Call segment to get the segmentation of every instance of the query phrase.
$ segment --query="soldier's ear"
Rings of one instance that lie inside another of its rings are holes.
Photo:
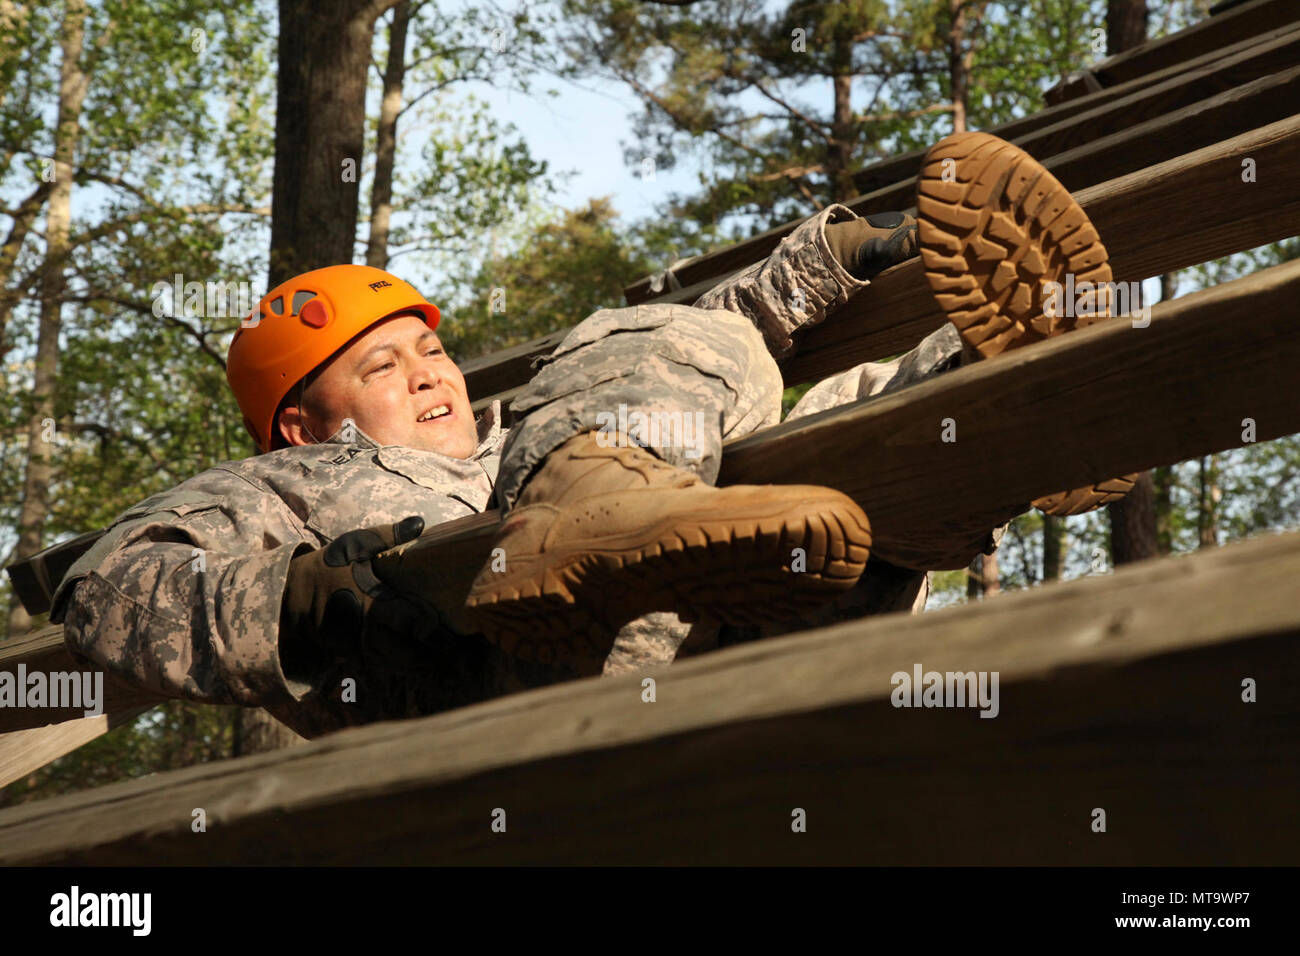
[[[316,443],[309,432],[309,427],[304,421],[301,406],[289,404],[283,407],[277,416],[276,427],[283,439],[291,446],[300,446]]]

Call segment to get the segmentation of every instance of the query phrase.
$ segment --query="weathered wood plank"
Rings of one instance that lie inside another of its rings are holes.
[[[1295,116],[1075,193],[1105,239],[1117,280],[1141,279],[1294,235],[1300,228],[1300,118]],[[906,350],[944,321],[933,302],[917,261],[887,271],[846,305],[831,322],[809,332],[798,353],[782,367],[787,384],[797,384]],[[512,381],[513,374],[525,374],[532,359],[550,352],[568,329],[514,348],[503,370],[496,369],[491,356],[479,361],[477,373],[485,383]],[[1294,88],[1298,72],[1294,70],[1200,105],[1217,117],[1230,114],[1248,93],[1252,108],[1272,109],[1280,100],[1261,97],[1260,89]],[[1152,131],[1184,145],[1191,141],[1178,136],[1198,137],[1195,115],[1185,110],[1178,131]],[[712,278],[656,301],[693,301],[722,279]],[[50,593],[30,591],[21,598],[31,614],[48,610]],[[1265,172],[1254,184],[1241,182],[1241,162],[1249,157]],[[496,397],[508,402],[524,383],[520,382],[476,402],[476,411]],[[1057,157],[1083,170],[1087,164],[1086,148]],[[1128,133],[1109,139],[1108,154],[1120,157],[1128,141]],[[86,548],[90,535],[60,547]],[[1193,219],[1173,213],[1180,208],[1191,208]],[[1194,207],[1187,207],[1188,196],[1197,197]]]
[[[532,378],[531,362],[538,356],[547,354],[558,346],[569,330],[565,329],[531,341],[466,362],[460,368],[465,378],[469,394],[473,396],[489,396],[515,388]]]
[[[561,863],[1263,864],[1295,862],[1300,832],[1293,824],[1300,737],[1300,607],[1293,595],[1300,564],[1300,534],[1265,538],[922,616],[886,616],[717,652],[656,671],[656,702],[642,702],[642,674],[554,686],[437,716],[344,731],[287,751],[202,766],[0,811],[0,862],[7,865]],[[925,670],[998,672],[1000,714],[892,707],[893,674]],[[794,807],[807,812],[807,833],[790,830]],[[1246,677],[1258,682],[1258,703],[1240,699]],[[193,809],[206,811],[207,833],[192,832]],[[1093,810],[1107,813],[1107,832],[1092,833]],[[491,830],[495,807],[506,812],[506,833]]]
[[[65,646],[62,627],[52,626],[0,643],[0,673],[8,673],[17,677],[19,664],[24,665],[26,672],[66,672],[83,670],[74,661]],[[0,707],[0,734],[43,727],[72,720],[86,720],[81,709]],[[153,705],[165,699],[122,684],[110,675],[104,674],[104,696],[103,709],[106,714],[116,714],[135,707]]]
[[[1190,58],[1205,55],[1230,44],[1250,41],[1268,32],[1295,23],[1300,14],[1293,0],[1256,0],[1220,14],[1209,17],[1180,31],[1107,58],[1091,69],[1091,75],[1105,88],[1186,62]],[[1062,103],[1087,94],[1089,86],[1082,76],[1051,88],[1044,97],[1049,105]]]
[[[49,601],[57,584],[69,568],[101,535],[103,531],[90,531],[47,548],[25,561],[16,562],[5,568],[15,593],[25,609],[33,616],[49,610]]]
[[[0,789],[110,731],[131,721],[152,708],[148,706],[140,706],[89,718],[73,719],[54,726],[29,729],[0,734]]]
[[[1142,125],[1138,129],[1124,131],[1042,161],[1080,200],[1117,179],[1157,170],[1166,163],[1182,163],[1189,153],[1199,153],[1208,160],[1214,150],[1242,136],[1250,138],[1292,118],[1300,77],[1300,67],[1238,88]],[[855,213],[864,214],[890,209],[914,212],[914,178],[846,203]],[[674,292],[654,297],[653,302],[692,302],[733,273],[705,277]],[[1180,233],[1192,232],[1200,226],[1167,214],[1168,219],[1178,222]],[[1151,161],[1151,165],[1134,165],[1139,159]],[[1094,173],[1105,173],[1114,178],[1094,177]],[[1109,249],[1112,237],[1103,231]],[[1293,235],[1294,229],[1282,232],[1283,236]],[[1213,254],[1227,255],[1239,248]]]
[[[1269,41],[1129,93],[1055,121],[1016,131],[1001,126],[988,130],[1025,149],[1049,167],[1068,188],[1079,189],[1176,156],[1181,149],[1199,148],[1293,113],[1296,96],[1291,85],[1252,87],[1226,101],[1202,102],[1300,65],[1295,28]],[[713,253],[691,259],[674,272],[687,293],[708,279],[716,280],[764,258],[799,224],[793,221]],[[911,208],[916,176],[923,150],[891,162],[889,181],[878,173],[862,180],[863,194],[845,203],[860,214]],[[629,305],[650,301],[685,301],[682,291],[668,297],[651,294],[648,276],[625,289],[625,297]],[[1234,113],[1233,104],[1238,102],[1252,113]],[[1181,145],[1165,142],[1171,128]],[[1058,154],[1080,147],[1084,150],[1064,157]]]
[[[1242,445],[1245,417],[1256,422],[1256,440],[1263,441],[1300,431],[1300,405],[1293,391],[1300,360],[1300,329],[1295,304],[1300,294],[1300,260],[1153,307],[1149,327],[1137,328],[1123,319],[1105,322],[939,376],[912,388],[819,415],[788,422],[728,446],[722,462],[722,481],[759,483],[816,480],[840,488],[863,504],[878,539],[901,540],[1007,512],[1056,488],[1069,488]],[[943,421],[955,420],[956,442],[940,441]]]
[[[991,133],[1018,143],[1029,133],[1054,125],[1069,126],[1065,121],[1079,114],[1110,106],[1132,95],[1185,74],[1201,71],[1206,67],[1252,51],[1262,51],[1275,41],[1300,29],[1300,22],[1293,22],[1267,32],[1119,84],[1069,101],[1050,106],[1021,118],[987,129]],[[855,183],[863,195],[916,175],[925,150],[915,150],[873,163],[854,175]],[[1260,62],[1232,82],[1224,83],[1222,90],[1295,64],[1281,61],[1271,64]]]
[[[1171,160],[1074,193],[1104,239],[1116,281],[1136,281],[1293,236],[1300,232],[1300,119],[1300,114]],[[933,302],[918,259],[888,270],[820,327],[810,330],[797,354],[782,367],[787,385],[810,381],[857,364],[905,351],[945,321]],[[1255,160],[1257,182],[1242,182],[1244,160]]]
[[[1300,100],[1300,34],[1293,34],[1287,51],[1292,67],[1183,104],[1185,90],[1158,87],[1138,95],[1143,101],[1130,104],[1131,117],[1117,118],[1105,110],[1080,116],[1066,128],[1050,127],[1024,137],[1017,144],[1036,157],[1068,188],[1075,191],[1156,164],[1291,116]],[[916,182],[913,177],[847,203],[860,214],[899,209],[913,209]],[[1212,89],[1214,77],[1202,84],[1202,89]],[[1141,123],[1141,115],[1155,113],[1153,117]]]
[[[1075,195],[1105,239],[1117,281],[1139,280],[1289,237],[1300,230],[1300,117],[1291,117],[1152,166],[1077,191]],[[823,325],[808,332],[797,354],[782,365],[787,385],[798,384],[904,351],[946,321],[933,302],[918,260],[886,271]],[[726,276],[711,277],[655,301],[692,302]],[[1252,184],[1241,182],[1242,161],[1249,158],[1268,174]],[[554,346],[549,338],[536,342],[536,355],[546,354]]]
[[[952,536],[953,529],[986,530],[1029,508],[1027,503],[1043,494],[1242,445],[1243,418],[1253,418],[1258,442],[1300,431],[1300,407],[1288,386],[1300,364],[1300,328],[1293,305],[1300,293],[1300,262],[1294,262],[1154,307],[1149,327],[1138,329],[1118,319],[939,376],[909,389],[783,424],[725,446],[720,483],[820,483],[841,489],[864,505],[881,553],[904,551],[912,540]],[[495,522],[494,511],[442,525],[419,540],[407,567],[417,574],[422,562],[464,590],[489,553]],[[0,667],[41,657],[7,650]],[[945,418],[955,421],[956,442],[940,440]],[[110,712],[140,701],[120,697]],[[45,639],[44,651],[57,655],[52,638]],[[5,719],[30,719],[15,711]],[[967,564],[974,552],[952,565]]]

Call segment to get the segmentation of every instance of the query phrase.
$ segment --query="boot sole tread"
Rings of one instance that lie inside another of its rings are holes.
[[[917,203],[922,264],[936,301],[967,345],[986,358],[1088,325],[1104,317],[1045,316],[1043,281],[1065,282],[1066,273],[1073,273],[1077,282],[1109,282],[1112,278],[1106,250],[1085,212],[1051,173],[1018,147],[985,133],[958,133],[946,138],[927,151],[918,180]],[[1047,514],[1062,516],[1087,512],[1128,495],[1138,477],[1137,473],[1038,498],[1032,504]]]

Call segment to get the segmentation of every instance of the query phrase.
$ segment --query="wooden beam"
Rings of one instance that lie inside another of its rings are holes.
[[[1300,149],[1297,144],[1297,116],[1289,118],[1083,190],[1075,194],[1105,239],[1117,280],[1141,279],[1295,235],[1300,215]],[[836,320],[808,332],[798,354],[783,365],[787,384],[798,384],[866,362],[902,352],[943,323],[916,261],[887,271],[837,313]],[[1090,168],[1115,169],[1131,163],[1126,151],[1148,137],[1162,140],[1165,151],[1189,148],[1211,129],[1252,124],[1291,99],[1277,95],[1281,90],[1294,97],[1300,84],[1299,68],[1239,88],[1145,125],[1146,132],[1134,140],[1133,131],[1108,138],[1091,150],[1084,146],[1056,157],[1058,167],[1082,178]],[[494,355],[471,363],[468,378],[483,388],[503,387],[475,403],[476,411],[496,397],[508,402],[531,375],[531,360],[546,354],[568,333],[567,329],[510,349],[500,365]],[[98,534],[90,533],[22,563],[30,568],[46,560],[60,565],[45,575],[55,581]],[[714,277],[655,301],[690,303],[726,277]],[[21,597],[30,614],[49,610],[49,585],[39,588],[28,586]],[[1249,157],[1264,172],[1255,183],[1241,183],[1240,164]],[[1169,213],[1186,203],[1187,196],[1199,196],[1194,220]],[[38,580],[39,575],[20,566],[8,569],[15,580]],[[878,202],[870,195],[854,203]]]
[[[726,445],[719,483],[817,483],[839,488],[861,503],[871,519],[877,549],[885,556],[908,555],[914,542],[985,531],[1028,509],[1031,500],[1051,492],[1241,446],[1245,418],[1253,419],[1258,442],[1300,432],[1300,407],[1287,387],[1300,363],[1300,325],[1294,321],[1294,303],[1300,295],[1300,260],[1154,307],[1146,329],[1117,319],[938,376],[910,388],[780,425]],[[439,526],[407,549],[403,573],[438,572],[451,606],[489,555],[497,518],[491,510]],[[0,668],[49,659],[47,669],[68,669],[66,653],[50,633],[32,650],[4,647]],[[106,680],[110,712],[156,700]],[[13,730],[50,721],[50,712],[0,711]],[[952,418],[957,441],[942,442],[943,422]],[[953,559],[953,568],[966,565],[977,549]]]
[[[1253,51],[1272,57],[1273,42],[1294,34],[1300,27],[1300,22],[1292,22],[1263,34],[1209,52],[1200,56],[1076,99],[1048,107],[1024,117],[991,127],[986,131],[1019,144],[1028,134],[1050,126],[1068,127],[1070,118],[1106,107],[1120,108],[1120,102],[1139,92],[1182,76],[1197,73],[1214,73],[1204,69]],[[864,194],[883,188],[916,175],[925,149],[920,149],[888,158],[868,166],[853,176],[860,193]],[[1238,72],[1234,82],[1225,82],[1207,95],[1291,66],[1295,62],[1256,60],[1246,58],[1247,72]]]
[[[1117,281],[1139,280],[1296,235],[1300,212],[1300,116],[1294,116],[1079,191],[1074,194],[1104,237]],[[917,259],[886,271],[824,323],[806,334],[797,354],[782,365],[787,386],[804,383],[854,366],[903,352],[946,321],[935,305]],[[710,277],[657,302],[692,302],[728,276]],[[1268,173],[1253,183],[1241,182],[1242,161],[1249,158]],[[550,336],[517,348],[535,358],[555,348]]]
[[[152,708],[148,705],[104,714],[97,717],[73,719],[54,726],[29,729],[0,734],[0,789],[112,730],[129,722]]]
[[[84,671],[72,658],[65,646],[62,627],[52,626],[0,643],[0,673],[8,673],[17,679],[19,664],[23,665],[26,673]],[[68,721],[86,721],[83,709],[0,707],[0,734],[43,727]],[[125,685],[106,673],[103,685],[104,696],[103,709],[106,714],[118,714],[132,708],[157,704],[166,698]]]
[[[1293,236],[1300,227],[1300,119],[1299,115],[1074,193],[1104,239],[1116,281],[1137,281]],[[809,331],[795,356],[782,366],[787,384],[805,383],[860,363],[904,352],[946,321],[934,303],[918,259],[888,270],[820,326]],[[1257,182],[1242,182],[1243,161],[1254,160]]]
[[[1077,190],[1165,161],[1291,116],[1300,100],[1300,66],[1293,67],[1253,79],[1230,89],[1209,93],[1218,77],[1209,77],[1194,92],[1184,88],[1165,89],[1168,83],[1136,95],[1123,116],[1104,109],[1084,114],[1061,126],[1048,127],[1022,138],[1017,144],[1039,159],[1068,189]],[[858,214],[913,208],[915,200],[915,176],[847,203]],[[1292,64],[1300,63],[1300,30],[1288,36],[1287,55]],[[1187,95],[1206,91],[1205,97],[1187,101]],[[1153,116],[1142,123],[1143,115]]]
[[[102,534],[102,530],[85,533],[46,548],[26,560],[17,562],[6,567],[14,592],[25,609],[33,616],[49,610],[49,601],[59,581],[75,561],[88,550]]]
[[[1258,442],[1300,432],[1300,406],[1292,388],[1300,362],[1300,330],[1295,304],[1300,295],[1300,261],[1294,261],[1154,307],[1146,329],[1117,318],[944,374],[910,388],[808,418],[791,421],[728,445],[722,463],[722,483],[817,482],[840,488],[864,505],[879,543],[940,535],[945,528],[998,524],[1042,495],[1243,445],[1244,418],[1254,420]],[[955,421],[956,442],[940,441],[943,421]]]
[[[1164,141],[1171,127],[1183,150],[1204,146],[1290,114],[1295,98],[1291,86],[1243,89],[1227,102],[1202,102],[1300,65],[1300,32],[1294,27],[1274,39],[1151,85],[1028,129],[994,128],[989,131],[1020,146],[1046,164],[1068,188],[1079,189],[1177,155],[1179,150]],[[711,286],[700,283],[727,275],[763,259],[803,220],[796,220],[715,252],[692,259],[674,271],[684,290],[664,296],[651,294],[648,276],[624,290],[628,305],[654,301],[689,301]],[[889,169],[861,177],[864,194],[845,203],[858,214],[910,208],[914,203],[914,185],[923,150],[890,161]],[[1251,114],[1235,114],[1232,103],[1243,102]],[[1085,151],[1058,159],[1059,153],[1082,146]],[[1213,122],[1227,122],[1221,130]],[[1089,156],[1101,165],[1089,165]]]
[[[1300,830],[1293,825],[1300,739],[1300,608],[1293,596],[1300,565],[1300,534],[1273,536],[920,616],[890,615],[716,652],[654,671],[656,700],[643,703],[643,674],[585,680],[516,695],[439,716],[352,729],[282,752],[199,766],[0,811],[0,865],[704,863],[979,864],[1286,864],[1300,854]],[[970,709],[892,707],[895,674],[923,671],[998,673],[998,717],[982,720]],[[806,833],[791,831],[795,807],[806,812]],[[1256,682],[1257,703],[1242,702],[1245,679]],[[191,830],[196,807],[206,814],[206,833]],[[1106,812],[1106,832],[1093,832],[1096,807]],[[505,833],[491,828],[504,811]]]
[[[1238,135],[1250,136],[1259,129],[1291,117],[1300,94],[1300,66],[1245,84],[1129,129],[1125,129],[1058,154],[1039,159],[1067,188],[1080,193],[1097,188],[1108,180],[1179,160],[1187,153],[1212,148]],[[681,270],[682,289],[643,300],[649,302],[690,303],[736,272],[765,257],[799,223],[795,222],[697,260]],[[887,210],[915,211],[915,177],[844,203],[859,216]],[[1044,130],[1041,135],[1067,136],[1067,132]],[[727,269],[726,273],[716,274],[714,269]],[[629,301],[642,301],[630,295]]]
[[[531,363],[538,355],[545,355],[557,347],[570,330],[564,329],[534,340],[466,362],[460,368],[465,378],[469,394],[476,396],[489,396],[515,388],[531,379],[533,375]]]
[[[1268,32],[1295,23],[1298,12],[1293,0],[1256,0],[1216,16],[1208,17],[1185,29],[1107,58],[1088,71],[1104,88],[1137,78],[1155,71],[1177,66],[1190,58],[1205,55],[1230,44],[1250,41]],[[1045,96],[1048,104],[1053,105],[1084,95],[1089,88],[1085,80],[1080,77],[1050,89]]]

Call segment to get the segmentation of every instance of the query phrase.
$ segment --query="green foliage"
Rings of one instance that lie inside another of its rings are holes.
[[[497,259],[487,259],[462,288],[470,293],[440,329],[451,353],[461,360],[504,348],[576,324],[596,310],[624,306],[623,288],[655,269],[651,254],[658,237],[638,238],[622,230],[613,203],[606,197],[590,200],[583,208],[563,212],[558,218],[536,224],[514,242],[514,251]]]

